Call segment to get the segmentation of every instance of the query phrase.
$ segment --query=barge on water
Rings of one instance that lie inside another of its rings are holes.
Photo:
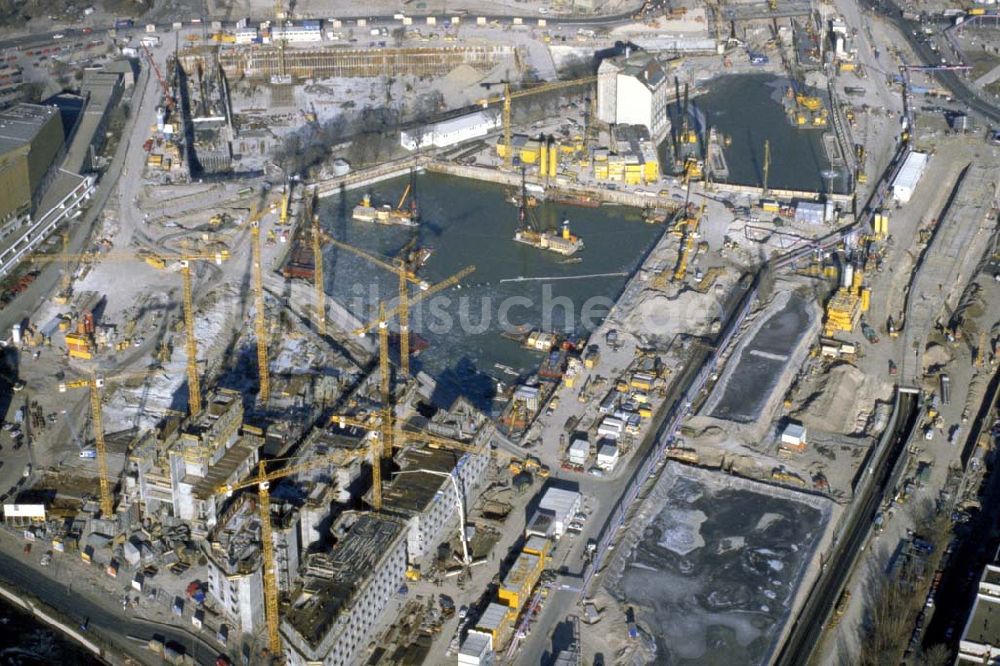
[[[352,214],[352,220],[381,224],[414,227],[418,226],[415,211],[411,209],[394,208],[387,204],[377,207],[372,205],[370,195],[366,194],[360,204],[354,207]]]
[[[560,233],[547,231],[538,232],[528,228],[520,228],[515,232],[514,240],[536,248],[553,252],[566,256],[572,255],[583,248],[583,241],[569,231],[569,221],[564,221]]]
[[[550,195],[548,200],[553,203],[578,207],[591,208],[597,208],[601,206],[601,200],[595,197],[588,195],[575,195],[567,193],[558,193]]]

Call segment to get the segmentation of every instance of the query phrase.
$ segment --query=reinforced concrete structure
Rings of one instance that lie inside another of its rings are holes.
[[[443,75],[462,63],[484,72],[488,71],[501,61],[514,58],[516,48],[509,46],[471,46],[467,47],[348,49],[329,47],[284,49],[284,68],[288,75],[301,78],[364,77],[411,75]],[[281,50],[275,46],[241,46],[220,49],[218,57],[224,73],[231,79],[244,77],[268,79],[281,73]]]
[[[482,487],[488,465],[488,456],[439,449],[421,448],[403,450],[396,459],[400,469],[412,473],[400,474],[384,487],[383,494],[383,510],[399,517],[407,522],[407,550],[410,561],[414,561],[427,555],[443,538],[458,509],[455,486],[448,478],[422,471],[454,474],[463,495],[464,506],[469,507],[475,500]]]
[[[208,593],[228,617],[233,620],[241,632],[253,634],[262,626],[265,619],[260,546],[260,527],[253,495],[244,493],[229,507],[210,536],[203,550],[207,560],[207,573]]]
[[[337,541],[329,552],[312,554],[307,558],[303,580],[291,597],[291,602],[281,621],[280,630],[283,638],[287,662],[292,666],[347,666],[356,663],[374,637],[374,631],[382,619],[391,600],[404,580],[406,565],[406,529],[402,521],[390,516],[371,513],[346,512],[337,520],[332,529]]]
[[[1000,622],[991,617],[994,612],[1000,617],[1000,567],[995,563],[986,566],[979,580],[976,598],[965,624],[959,643],[959,653],[955,664],[994,664],[1000,657]],[[994,620],[993,627],[990,626],[990,619]]]
[[[208,397],[205,408],[199,416],[163,433],[158,441],[149,440],[140,447],[133,459],[138,479],[139,500],[144,504],[146,514],[159,513],[192,522],[195,533],[212,529],[217,525],[217,512],[224,499],[215,490],[228,483],[233,483],[246,477],[257,463],[262,440],[258,436],[241,432],[243,409],[240,392],[221,389]]]

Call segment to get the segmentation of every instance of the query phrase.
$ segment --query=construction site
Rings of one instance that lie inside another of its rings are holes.
[[[985,134],[947,134],[913,102],[922,72],[904,48],[877,51],[894,33],[890,24],[862,27],[854,8],[779,2],[636,15],[602,31],[537,18],[502,21],[469,15],[321,20],[281,9],[272,20],[116,27],[105,38],[139,62],[126,137],[105,197],[4,278],[5,385],[0,483],[5,515],[0,550],[95,591],[85,618],[57,609],[96,638],[97,656],[113,662],[346,664],[639,663],[772,663],[798,644],[801,618],[818,617],[822,641],[860,642],[862,594],[831,623],[809,604],[828,585],[844,586],[864,548],[844,557],[862,522],[884,541],[907,533],[911,505],[963,472],[971,446],[965,439],[997,369],[997,150]]]

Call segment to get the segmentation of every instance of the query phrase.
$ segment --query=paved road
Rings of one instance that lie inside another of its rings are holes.
[[[634,22],[633,17],[635,10],[600,16],[557,16],[536,14],[526,10],[521,13],[506,15],[468,13],[462,17],[463,21],[473,25],[477,16],[485,16],[489,22],[496,21],[505,26],[514,25],[515,16],[525,20],[524,27],[537,27],[537,19],[544,19],[548,27],[566,25],[581,28],[606,28]],[[62,34],[66,40],[79,37],[98,39],[107,36],[111,29],[96,29],[85,35],[80,31],[71,27],[63,29],[14,37],[0,41],[0,50],[10,48],[22,48],[56,42],[54,35]],[[369,27],[397,27],[403,24],[392,15],[372,16],[362,15],[355,17],[337,17],[346,24],[355,23],[359,19],[365,20]],[[226,30],[236,30],[236,21],[226,20],[225,16],[217,17],[205,16],[200,24],[193,24],[190,17],[183,21],[184,29],[201,30],[206,24],[218,19]],[[448,11],[411,13],[407,12],[407,16],[413,19],[415,26],[422,23],[425,16],[445,17],[462,15],[463,11],[459,7]],[[136,35],[142,32],[145,22],[141,19],[137,19],[133,28],[121,31]],[[270,15],[249,19],[249,25],[254,26],[274,17]],[[172,31],[171,23],[156,23],[159,33]]]
[[[869,465],[869,472],[874,478],[869,480],[861,494],[853,500],[853,510],[832,555],[827,561],[792,629],[778,657],[777,664],[798,665],[807,663],[821,636],[828,616],[862,551],[899,455],[913,431],[919,411],[917,394],[903,392],[900,396],[895,430],[881,451],[876,453],[878,459]]]
[[[58,609],[71,620],[80,623],[89,618],[88,631],[104,641],[110,641],[115,647],[142,663],[157,664],[161,661],[128,636],[149,640],[157,635],[180,645],[201,664],[214,664],[219,653],[214,647],[184,630],[129,616],[121,612],[119,600],[108,597],[104,603],[73,592],[73,582],[57,575],[48,576],[10,553],[20,547],[16,539],[4,533],[0,535],[0,581],[21,590],[28,590],[33,596],[51,607]],[[59,568],[57,564],[50,571],[58,575]],[[58,554],[54,562],[59,558],[73,556]]]
[[[953,97],[974,111],[994,122],[1000,122],[1000,109],[980,96],[968,86],[964,78],[954,71],[940,71],[933,74],[941,84],[951,92]],[[873,4],[874,9],[887,17],[906,39],[910,47],[920,58],[924,64],[940,64],[940,56],[932,51],[926,44],[919,42],[913,34],[913,30],[919,30],[920,23],[903,19],[900,7],[892,0],[876,0]]]

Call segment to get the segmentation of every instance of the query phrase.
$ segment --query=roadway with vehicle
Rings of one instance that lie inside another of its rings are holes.
[[[25,562],[21,542],[5,532],[0,532],[0,582],[29,594],[72,622],[83,625],[101,641],[110,643],[116,650],[142,663],[153,663],[159,660],[138,641],[159,637],[180,646],[200,664],[213,665],[220,651],[200,637],[184,629],[138,618],[134,614],[122,612],[120,598],[100,598],[74,593],[74,581],[48,575]],[[52,566],[57,566],[58,558],[74,556],[60,553],[54,555]],[[82,580],[76,584],[85,584]],[[27,557],[35,558],[36,554]],[[164,572],[159,575],[170,575]]]
[[[938,65],[941,61],[940,56],[929,48],[928,44],[917,39],[914,33],[920,29],[922,23],[902,18],[903,10],[892,0],[876,0],[873,4],[873,9],[880,12],[897,27],[899,31],[906,39],[913,52],[917,54],[926,65]],[[933,73],[939,83],[950,91],[953,97],[971,110],[994,122],[1000,122],[1000,109],[995,105],[987,101],[970,88],[959,74],[954,71],[940,70]]]

